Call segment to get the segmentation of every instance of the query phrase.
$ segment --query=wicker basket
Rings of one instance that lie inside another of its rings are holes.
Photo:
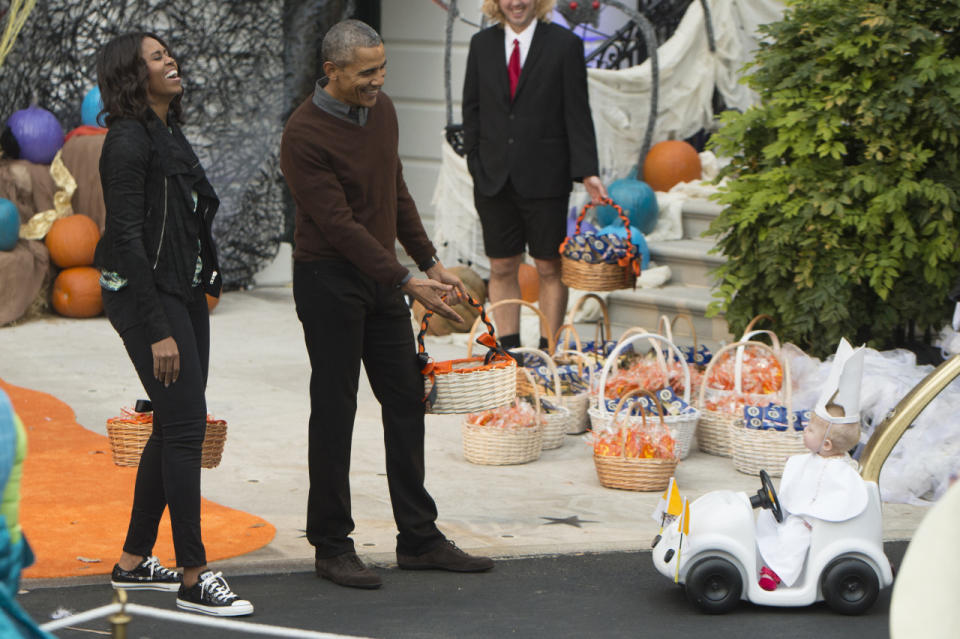
[[[721,355],[732,349],[738,349],[737,372],[735,379],[736,389],[732,392],[741,393],[742,377],[740,373],[743,349],[746,345],[768,350],[779,360],[784,368],[784,380],[781,386],[789,389],[788,377],[789,373],[777,351],[761,342],[749,341],[738,341],[725,346],[715,353],[704,373],[699,398],[701,417],[697,433],[698,446],[700,450],[709,454],[726,457],[731,457],[731,437],[735,420],[742,419],[742,415],[727,412],[708,409],[706,402],[706,393],[710,390],[708,386],[709,377],[714,365],[721,360]],[[770,393],[770,401],[780,401],[780,393]],[[718,392],[731,392],[729,391],[714,391]]]
[[[555,408],[555,412],[542,412],[542,418],[544,422],[542,450],[551,450],[561,447],[564,443],[566,435],[570,429],[570,424],[572,412],[563,404],[563,397],[560,392],[561,386],[559,376],[553,359],[546,353],[537,349],[521,347],[513,350],[517,352],[532,355],[544,362],[548,369],[554,385],[554,392],[552,397],[540,398],[541,408],[544,400],[549,400]],[[526,394],[520,391],[520,385],[518,380],[518,395]],[[528,374],[524,376],[533,381],[532,376]],[[526,379],[524,384],[525,388],[529,383]],[[522,368],[522,372],[527,373],[526,368]]]
[[[417,337],[418,351],[424,377],[426,412],[436,414],[463,414],[485,410],[508,404],[516,398],[516,361],[500,348],[497,343],[492,324],[488,321],[481,305],[471,298],[467,301],[481,312],[478,319],[485,323],[487,331],[476,340],[490,349],[487,357],[469,357],[462,359],[433,362],[425,351],[423,340],[432,311],[427,311],[421,321],[421,329]]]
[[[543,441],[543,425],[540,421],[539,393],[535,384],[530,380],[534,393],[537,425],[516,430],[503,429],[471,424],[464,418],[462,422],[462,433],[464,457],[469,462],[481,465],[510,465],[526,463],[538,459],[541,453]]]
[[[114,464],[121,467],[137,467],[143,450],[152,432],[152,413],[138,413],[124,409],[122,416],[107,419],[106,426]],[[227,434],[227,425],[225,421],[212,419],[208,415],[202,449],[201,468],[215,468],[220,464]]]
[[[734,420],[731,424],[731,454],[734,467],[744,474],[757,475],[761,469],[766,470],[769,475],[778,477],[782,475],[787,459],[791,456],[809,452],[804,444],[802,431],[796,431],[790,421],[792,413],[792,384],[789,360],[783,357],[781,363],[784,371],[783,384],[788,427],[786,431],[752,429],[747,427],[745,422],[742,418]]]
[[[641,271],[636,249],[631,240],[630,222],[622,209],[607,197],[599,204],[613,206],[626,226],[626,240],[629,253],[616,264],[600,263],[591,263],[572,259],[562,254],[567,240],[560,246],[561,260],[561,281],[570,288],[589,291],[610,291],[635,287],[637,278]],[[580,226],[588,209],[598,204],[588,203],[583,208],[578,217],[574,235],[580,235]]]
[[[595,468],[601,485],[608,488],[637,491],[660,491],[665,489],[674,475],[679,459],[646,458],[626,457],[626,428],[618,428],[619,433],[623,440],[620,456],[605,456],[594,453]],[[618,404],[613,425],[619,424],[622,418],[619,414],[627,399],[635,394],[649,393],[647,391],[635,391],[624,396]],[[646,426],[645,413],[641,408],[642,425]]]
[[[579,392],[564,391],[561,387],[560,403],[571,411],[567,426],[567,434],[579,434],[585,432],[589,425],[588,411],[591,401],[590,391],[592,363],[580,350],[569,350],[557,349],[555,353],[554,362],[562,362],[567,365],[576,363],[578,369],[578,373],[581,379],[585,380],[587,388]]]
[[[675,357],[683,363],[684,383],[683,401],[692,406],[690,399],[690,375],[689,368],[677,346],[661,335],[644,332],[640,329],[630,329],[629,334],[621,338],[617,346],[607,359],[601,372],[598,388],[598,404],[587,411],[594,429],[608,425],[614,417],[607,408],[604,394],[607,378],[616,364],[621,353],[635,341],[647,339],[654,345],[661,365],[666,366],[659,342],[663,342]],[[665,411],[661,402],[660,417],[670,429],[678,445],[679,459],[685,459],[689,454],[692,447],[693,438],[701,418],[701,411],[694,406],[691,413],[680,415],[664,415]],[[630,416],[626,419],[637,420],[637,416]],[[654,401],[660,402],[659,398],[654,397]]]
[[[738,471],[756,476],[760,470],[766,470],[770,476],[781,477],[787,460],[791,456],[809,452],[803,442],[802,431],[795,431],[791,425],[786,431],[750,429],[746,427],[744,422],[741,418],[733,423],[731,444],[733,464]]]

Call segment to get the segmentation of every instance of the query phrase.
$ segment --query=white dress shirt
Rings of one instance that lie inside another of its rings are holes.
[[[529,51],[538,20],[534,19],[521,33],[515,33],[509,24],[504,24],[506,61],[508,65],[514,46],[514,40],[519,40],[520,60],[520,65],[522,69]]]

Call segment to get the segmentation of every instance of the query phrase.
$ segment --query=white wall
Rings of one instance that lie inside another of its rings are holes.
[[[420,210],[426,230],[432,235],[435,217],[431,200],[438,173],[446,117],[443,56],[447,13],[431,0],[383,0],[381,7],[381,30],[388,60],[385,90],[392,98],[397,108],[400,127],[399,148],[407,184]],[[454,99],[453,122],[461,123],[460,102],[469,39],[477,29],[457,19],[451,59],[452,94]],[[460,0],[458,4],[463,17],[475,23],[480,24],[480,0]]]

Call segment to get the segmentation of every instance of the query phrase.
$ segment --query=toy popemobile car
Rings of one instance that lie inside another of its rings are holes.
[[[960,355],[955,355],[932,372],[905,397],[875,430],[860,456],[860,474],[866,490],[866,503],[858,514],[842,521],[829,521],[809,516],[809,547],[802,569],[792,585],[764,590],[757,577],[765,562],[758,548],[753,508],[769,509],[778,522],[784,521],[784,511],[768,474],[760,471],[761,487],[754,495],[726,490],[711,491],[690,504],[680,496],[673,480],[660,503],[667,522],[653,542],[653,562],[659,572],[684,587],[689,600],[705,613],[725,613],[744,600],[763,605],[790,607],[805,606],[824,600],[834,611],[844,614],[861,614],[873,605],[881,588],[892,586],[893,576],[889,560],[883,552],[881,503],[878,485],[880,468],[904,431],[929,402],[960,373]]]

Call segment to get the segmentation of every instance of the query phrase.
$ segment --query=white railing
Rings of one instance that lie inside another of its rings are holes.
[[[48,622],[40,626],[42,630],[50,632],[104,617],[110,616],[114,637],[126,636],[126,626],[131,620],[130,613],[153,618],[215,628],[225,631],[241,632],[251,634],[280,637],[326,639],[369,639],[360,636],[329,633],[205,616],[160,609],[126,602],[126,592],[117,590],[113,603],[73,615]]]

